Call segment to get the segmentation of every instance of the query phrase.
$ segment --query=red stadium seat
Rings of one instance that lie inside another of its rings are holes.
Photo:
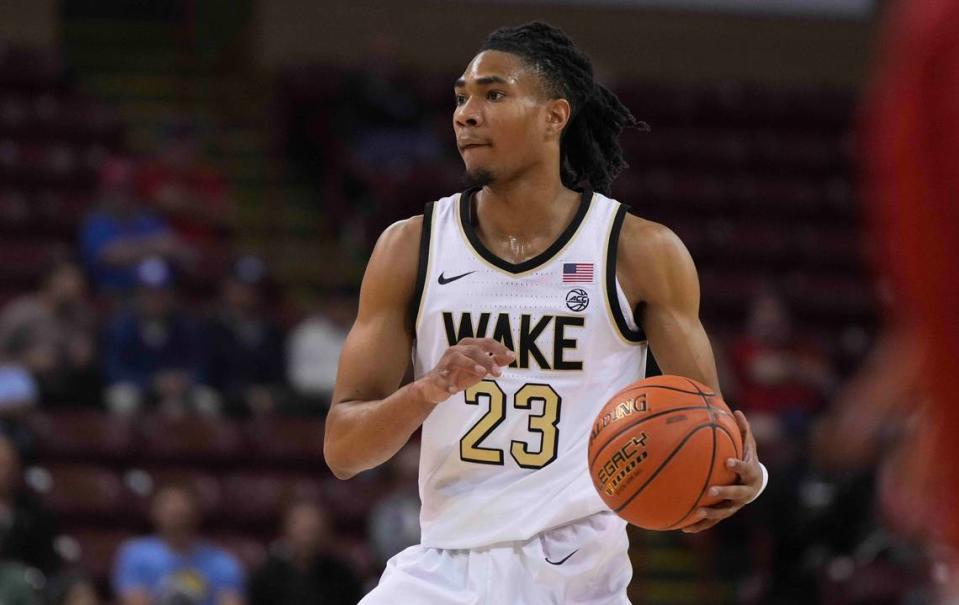
[[[361,529],[365,526],[367,515],[382,493],[382,477],[375,471],[362,474],[347,481],[343,481],[331,478],[323,482],[323,499],[330,511],[338,527],[345,529]]]
[[[35,436],[38,455],[45,459],[68,459],[72,461],[93,460],[125,462],[133,455],[135,442],[132,423],[129,419],[121,418],[98,411],[60,411],[58,412],[39,412],[30,416],[29,425]]]
[[[26,474],[28,484],[41,495],[46,505],[54,514],[62,519],[68,519],[107,522],[127,521],[132,518],[129,495],[125,489],[119,476],[106,468],[90,465],[63,465],[30,468]]]
[[[97,583],[104,584],[110,576],[119,550],[126,541],[135,538],[135,534],[121,530],[89,528],[78,528],[67,532],[57,540],[62,555],[72,564],[90,574]]]
[[[240,454],[243,445],[241,430],[235,423],[226,419],[197,416],[177,417],[169,417],[161,415],[154,415],[145,419],[142,425],[144,441],[143,445],[145,458],[150,461],[161,462],[188,462],[205,463],[230,461]]]
[[[351,536],[347,537],[341,536],[336,539],[337,553],[360,577],[375,577],[377,572],[375,556],[367,540],[359,536]]]
[[[144,470],[140,469],[131,469],[125,473],[124,480],[128,488],[134,495],[134,508],[144,521],[148,518],[150,503],[157,490],[168,485],[183,485],[191,489],[199,499],[203,514],[207,518],[215,518],[220,511],[223,500],[222,488],[218,479],[213,474],[190,468],[157,468]]]
[[[241,472],[227,476],[223,481],[225,497],[223,511],[227,517],[237,523],[275,526],[285,506],[297,499],[304,498],[320,501],[322,491],[318,481],[307,475],[280,473],[261,473]]]
[[[275,463],[296,464],[319,470],[326,469],[323,457],[324,422],[320,419],[274,416],[251,421],[249,431],[252,441],[252,451],[256,457],[257,461]]]
[[[211,541],[229,552],[236,557],[247,570],[253,570],[260,566],[266,558],[267,550],[264,544],[246,535],[238,533],[213,534]]]

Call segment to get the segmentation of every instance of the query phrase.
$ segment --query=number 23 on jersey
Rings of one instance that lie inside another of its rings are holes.
[[[556,459],[559,434],[558,426],[562,399],[549,384],[527,383],[517,390],[512,399],[512,407],[519,410],[533,409],[533,402],[542,402],[542,413],[530,415],[527,429],[541,435],[541,445],[538,451],[531,451],[530,443],[512,439],[510,446],[510,455],[521,468],[538,469],[546,466]],[[466,433],[460,440],[460,455],[462,460],[476,463],[498,465],[504,465],[504,452],[500,449],[481,446],[481,442],[491,435],[504,420],[507,412],[506,405],[507,395],[495,380],[484,380],[467,389],[464,394],[466,404],[473,405],[488,404],[488,410]]]

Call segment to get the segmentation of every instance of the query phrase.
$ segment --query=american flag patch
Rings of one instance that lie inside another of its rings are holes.
[[[563,283],[593,283],[593,263],[563,263]]]

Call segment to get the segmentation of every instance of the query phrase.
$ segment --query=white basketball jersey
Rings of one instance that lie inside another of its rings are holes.
[[[423,425],[419,476],[422,540],[424,546],[452,549],[477,548],[502,542],[526,540],[541,532],[608,509],[594,490],[587,469],[587,442],[596,415],[609,398],[627,384],[644,377],[647,346],[615,275],[616,247],[626,208],[601,194],[584,193],[573,221],[555,243],[536,257],[519,264],[509,263],[491,253],[482,243],[473,228],[473,198],[477,188],[428,204],[424,217],[417,291],[414,301],[415,333],[414,371],[417,378],[434,368],[448,347],[466,337],[489,337],[500,341],[516,353],[516,361],[498,377],[492,377],[438,404]]]

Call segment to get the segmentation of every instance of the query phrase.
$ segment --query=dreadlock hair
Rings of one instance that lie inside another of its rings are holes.
[[[564,185],[574,189],[587,188],[608,195],[612,182],[627,165],[617,138],[626,127],[649,127],[637,120],[612,92],[594,80],[592,64],[588,56],[576,48],[573,42],[561,29],[543,22],[532,22],[520,26],[500,28],[492,32],[479,51],[494,50],[517,55],[542,76],[549,98],[564,98],[571,104],[571,117],[562,135],[560,153],[561,178]]]

